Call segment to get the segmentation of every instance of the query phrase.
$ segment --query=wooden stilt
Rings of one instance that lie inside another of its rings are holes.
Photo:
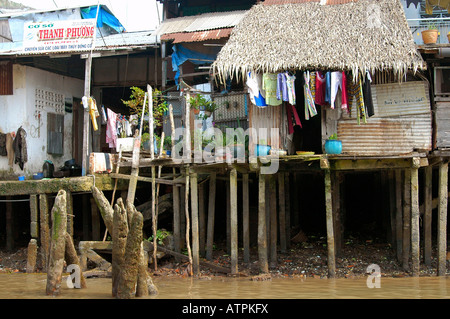
[[[207,240],[206,245],[206,260],[212,260],[212,256],[214,237],[214,230],[215,208],[216,186],[216,173],[211,173],[210,177],[209,186],[208,212]]]
[[[190,173],[191,193],[191,208],[192,240],[192,248],[193,270],[193,274],[198,276],[199,272],[199,236],[198,213],[198,184],[197,173]]]
[[[83,208],[82,212],[83,224],[82,228],[83,230],[82,239],[86,241],[91,239],[89,226],[91,222],[90,215],[91,208],[89,198],[87,194],[81,195],[82,197],[82,206]]]
[[[91,210],[91,218],[92,236],[92,240],[96,241],[100,240],[100,218],[98,208],[94,198],[90,198]]]
[[[395,174],[392,170],[388,172],[388,182],[389,196],[390,228],[390,235],[391,239],[390,242],[392,247],[395,247],[396,231],[396,218],[395,220],[396,215],[396,211],[395,190]]]
[[[285,217],[286,225],[285,229],[286,235],[286,248],[290,250],[290,240],[291,236],[290,232],[291,218],[291,198],[290,193],[291,189],[290,184],[290,173],[286,173],[285,176]]]
[[[431,264],[432,240],[432,173],[433,169],[432,166],[427,166],[425,169],[425,176],[424,199],[424,214],[423,223],[424,245],[424,261],[425,265],[430,266]]]
[[[74,231],[74,218],[73,201],[73,197],[72,192],[68,191],[66,191],[66,195],[67,217],[67,233],[71,236],[73,237]],[[95,200],[94,198],[94,205],[96,205]],[[98,206],[97,208],[97,215],[98,213]]]
[[[331,173],[329,169],[325,169],[325,194],[326,214],[327,238],[328,260],[328,275],[331,279],[335,277],[335,249],[334,236],[333,217],[332,188],[331,177]]]
[[[201,257],[205,257],[205,245],[206,233],[205,212],[205,197],[204,199],[205,193],[205,185],[204,183],[200,183],[198,187],[198,201],[199,223],[199,253]]]
[[[194,274],[193,273],[193,260],[190,242],[190,228],[189,207],[189,191],[190,185],[189,187],[190,182],[189,173],[189,169],[188,167],[185,171],[185,200],[184,207],[185,213],[186,229],[185,236],[187,249],[189,260],[191,266],[190,275]]]
[[[39,197],[40,221],[40,241],[42,261],[43,270],[46,271],[47,269],[47,265],[49,253],[50,245],[50,234],[49,217],[48,198],[48,194],[40,194]]]
[[[189,206],[183,198],[185,197],[186,192],[186,188],[184,185],[180,187],[180,229],[182,234],[186,234],[186,209],[189,210]],[[186,245],[186,237],[184,237],[185,239],[180,241],[180,248],[182,249],[187,246]]]
[[[340,174],[337,171],[331,172],[332,194],[333,216],[334,224],[335,248],[335,252],[338,256],[341,252],[342,246],[341,218],[340,211]]]
[[[34,273],[36,269],[37,253],[37,248],[38,250],[37,244],[37,240],[33,238],[29,241],[27,252],[27,260],[26,273]]]
[[[403,209],[402,182],[403,184],[402,171],[397,169],[395,172],[395,189],[396,211],[396,246],[395,244],[396,250],[397,259],[399,262],[402,260],[403,252],[402,254],[403,248]]]
[[[402,261],[402,265],[405,270],[409,271],[410,242],[411,234],[411,172],[408,168],[404,172],[404,189],[403,194],[404,198],[403,211],[403,234]]]
[[[278,186],[279,214],[279,226],[280,236],[279,234],[280,240],[280,252],[285,253],[287,249],[286,226],[286,207],[285,184],[285,173],[281,171],[278,175]]]
[[[14,220],[13,216],[12,203],[9,201],[13,198],[11,196],[7,196],[6,199],[7,199],[6,206],[6,246],[7,250],[13,250],[14,246]]]
[[[259,191],[258,202],[259,200],[258,209],[258,245],[259,267],[260,273],[268,273],[268,262],[267,241],[266,218],[266,204],[265,199],[266,194],[265,190],[266,186],[265,175],[259,173]]]
[[[176,186],[173,186],[173,225],[174,247],[174,251],[178,253],[182,252],[181,251],[181,243],[180,245],[181,239],[180,218],[180,188]],[[175,259],[179,262],[180,260],[177,258]]]
[[[38,202],[38,198],[36,194],[32,194],[31,196],[30,194],[30,236],[33,238],[38,238],[39,236],[39,225],[38,214],[39,216],[38,209],[39,211]]]
[[[250,263],[250,242],[249,219],[249,174],[243,174],[242,188],[243,198],[242,196],[243,206],[243,259],[245,263]]]
[[[411,170],[411,244],[412,266],[412,276],[419,276],[420,264],[420,242],[419,219],[420,215],[419,210],[419,187],[418,166],[414,166]]]
[[[232,168],[230,172],[230,223],[231,256],[231,274],[238,274],[238,230],[237,209],[238,211],[237,202],[237,172],[235,168]]]
[[[274,268],[277,267],[277,208],[277,186],[276,176],[274,175],[269,178],[269,186],[270,200],[269,204],[270,208],[270,253],[269,255],[270,261],[270,267]]]
[[[231,224],[230,213],[231,209],[230,200],[230,182],[227,178],[226,183],[226,245],[227,253],[231,255]]]
[[[445,276],[446,272],[446,264],[447,242],[447,216],[448,194],[448,163],[446,162],[439,165],[439,187],[438,222],[437,236],[438,242],[438,267],[437,272],[438,276]]]

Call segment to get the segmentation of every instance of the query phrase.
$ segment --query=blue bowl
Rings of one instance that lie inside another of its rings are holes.
[[[255,147],[255,155],[258,156],[264,156],[269,155],[269,154],[271,147],[272,146],[266,145],[261,145],[257,144]]]
[[[43,172],[41,172],[33,174],[33,179],[35,180],[39,180],[43,178]]]
[[[18,179],[20,181],[24,181],[25,180],[25,176],[19,176]]]

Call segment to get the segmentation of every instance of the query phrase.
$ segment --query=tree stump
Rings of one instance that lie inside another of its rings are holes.
[[[95,202],[96,202],[107,229],[110,234],[113,234],[113,219],[114,211],[112,207],[109,202],[104,195],[103,192],[94,186],[92,188],[92,192]]]
[[[119,280],[120,272],[123,265],[128,232],[127,212],[122,209],[117,203],[114,207],[114,225],[113,227],[114,231],[112,234],[113,241],[112,256],[112,296],[117,297],[118,284]]]
[[[72,236],[68,233],[66,231],[65,238],[65,258],[67,266],[72,265],[76,265],[79,267],[80,273],[79,271],[80,281],[80,286],[75,285],[74,287],[77,288],[85,288],[87,287],[85,278],[81,270],[81,267],[79,259],[73,242]]]
[[[60,190],[55,200],[55,203],[51,211],[52,219],[52,223],[51,240],[49,257],[47,271],[47,276],[46,295],[58,295],[60,289],[64,264],[65,247],[67,222],[66,191]]]
[[[121,267],[117,294],[118,299],[129,299],[135,296],[138,273],[138,269],[140,256],[140,252],[143,235],[142,236],[143,218],[141,213],[133,213],[131,226],[127,238],[124,260],[124,267]]]
[[[31,239],[28,245],[27,254],[27,261],[26,272],[29,273],[34,273],[36,269],[37,251],[37,240],[35,239]]]

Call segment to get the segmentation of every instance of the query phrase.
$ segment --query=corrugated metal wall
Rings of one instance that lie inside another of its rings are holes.
[[[436,103],[436,115],[435,119],[436,127],[436,148],[441,149],[450,148],[450,101],[440,101]]]
[[[357,124],[355,106],[351,111],[350,116],[341,112],[338,108],[334,110],[326,109],[326,130],[323,134],[323,139],[336,131],[343,144],[343,153],[350,155],[398,155],[407,154],[419,150],[432,150],[432,117],[429,98],[428,83],[421,81],[372,85],[372,92],[375,115],[367,119],[367,124]]]

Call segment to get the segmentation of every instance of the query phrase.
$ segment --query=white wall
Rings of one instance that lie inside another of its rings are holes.
[[[35,115],[36,105],[36,89],[43,90],[63,95],[65,97],[74,97],[81,98],[83,94],[84,81],[59,75],[31,67],[19,65],[13,65],[13,82],[14,88],[13,95],[7,96],[0,96],[0,129],[3,133],[16,132],[21,125],[27,133],[26,137],[28,156],[28,162],[25,164],[23,172],[18,165],[14,164],[11,171],[6,156],[0,156],[0,172],[4,173],[8,171],[15,174],[24,174],[29,176],[37,172],[41,172],[44,161],[48,159],[52,161],[56,169],[64,165],[64,162],[72,158],[72,132],[73,118],[72,113],[64,112],[64,133],[64,155],[60,156],[55,156],[47,153],[47,112],[56,113],[53,108],[46,106],[41,111],[40,121]]]

